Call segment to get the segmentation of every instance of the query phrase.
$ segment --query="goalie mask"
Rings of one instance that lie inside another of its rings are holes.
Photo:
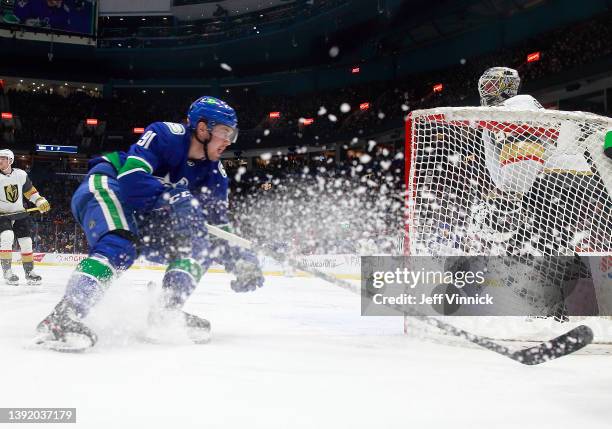
[[[486,70],[480,78],[478,83],[478,87],[482,106],[495,106],[500,104],[506,100],[517,95],[520,84],[520,78],[517,71],[513,69],[505,67],[494,67]]]

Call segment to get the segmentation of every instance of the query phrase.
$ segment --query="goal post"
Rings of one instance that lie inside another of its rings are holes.
[[[612,161],[604,155],[605,132],[612,129],[612,118],[582,112],[509,110],[497,107],[445,107],[410,112],[406,120],[405,173],[406,208],[404,254],[442,257],[457,255],[526,255],[539,256],[596,255],[603,258],[612,258]],[[612,315],[612,291],[599,289],[600,301],[609,300],[609,310]]]

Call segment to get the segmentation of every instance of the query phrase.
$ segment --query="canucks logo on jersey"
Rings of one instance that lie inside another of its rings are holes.
[[[18,201],[19,193],[18,185],[14,184],[10,184],[5,186],[4,185],[5,197],[6,195],[6,200],[11,203],[14,203]]]

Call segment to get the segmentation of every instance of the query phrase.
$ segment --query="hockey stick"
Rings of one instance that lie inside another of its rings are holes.
[[[447,333],[464,339],[470,342],[525,365],[536,365],[571,354],[591,343],[593,339],[593,331],[587,326],[581,325],[553,339],[525,349],[514,351],[485,337],[474,334],[430,316],[426,316],[416,310],[397,305],[387,304],[387,306]],[[284,254],[257,246],[252,242],[236,235],[223,230],[212,225],[206,224],[209,233],[230,243],[244,248],[259,251],[277,260],[286,262],[294,268],[312,275],[342,288],[358,294],[363,293],[360,288],[351,283],[310,267],[302,267],[293,259]]]
[[[40,212],[40,209],[37,207],[31,207],[33,208],[26,209],[22,211],[8,213],[4,213],[0,214],[0,217],[15,215],[32,212]]]

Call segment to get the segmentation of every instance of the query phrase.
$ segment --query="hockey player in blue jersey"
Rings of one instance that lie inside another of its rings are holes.
[[[250,291],[262,286],[264,280],[257,258],[253,253],[219,242],[211,244],[203,222],[224,226],[228,224],[227,209],[228,178],[219,159],[224,150],[237,138],[237,120],[234,110],[224,102],[213,97],[201,97],[192,104],[188,112],[187,125],[163,122],[151,124],[127,153],[114,152],[92,160],[87,177],[74,194],[72,201],[72,211],[85,233],[90,247],[89,256],[79,264],[69,280],[65,294],[52,313],[39,324],[37,341],[52,348],[76,349],[78,343],[87,347],[95,344],[97,336],[81,321],[98,302],[113,279],[132,265],[137,255],[137,244],[144,256],[153,261],[168,264],[162,283],[162,300],[152,312],[152,322],[159,322],[168,314],[181,318],[195,342],[206,342],[210,326],[208,321],[182,311],[182,306],[212,262],[217,261],[237,277],[230,285],[237,292]]]

